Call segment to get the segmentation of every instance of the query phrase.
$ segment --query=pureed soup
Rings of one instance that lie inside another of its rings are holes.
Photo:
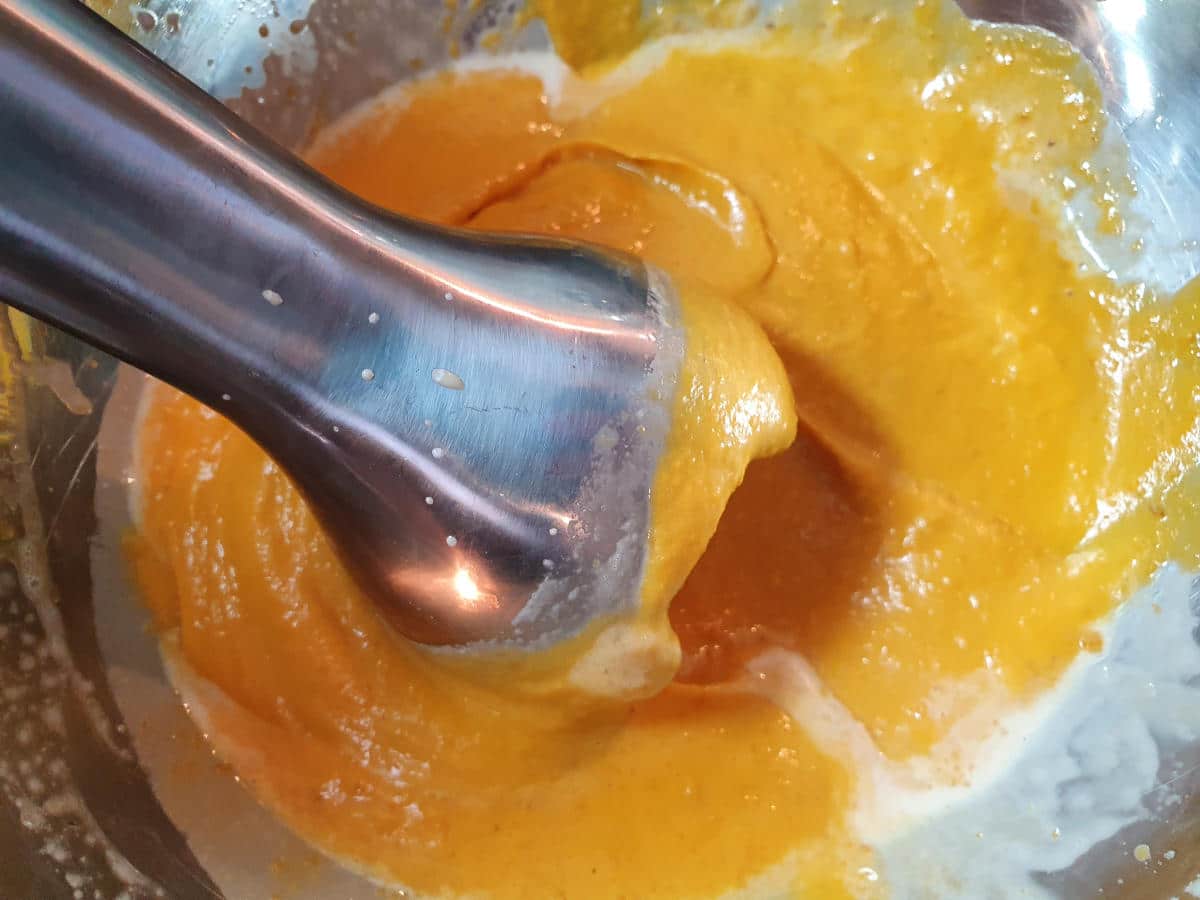
[[[458,226],[579,238],[641,255],[672,274],[684,296],[690,367],[676,402],[674,449],[655,480],[647,647],[645,678],[582,668],[589,646],[529,671],[507,658],[467,664],[410,644],[388,629],[346,574],[293,487],[266,455],[222,417],[164,386],[149,391],[140,433],[140,506],[131,555],[176,685],[219,754],[271,810],[311,843],[369,877],[431,897],[882,897],[916,888],[881,849],[994,780],[1081,661],[1105,652],[1108,617],[1167,563],[1196,567],[1198,323],[1195,290],[1170,297],[1095,267],[1083,239],[1137,245],[1122,212],[1133,189],[1119,156],[1101,147],[1105,121],[1092,72],[1066,44],[1040,32],[968,23],[955,9],[926,1],[888,8],[837,1],[736,30],[660,38],[604,3],[542,4],[560,54],[477,60],[396,89],[321,135],[309,160],[347,188],[398,212]],[[928,870],[930,896],[985,895],[987,884],[953,886]],[[1063,211],[1084,196],[1091,224],[1076,233]],[[997,885],[1037,867],[1015,862]]]

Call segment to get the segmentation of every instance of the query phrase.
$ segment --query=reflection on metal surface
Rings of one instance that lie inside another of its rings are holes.
[[[1200,272],[1200,54],[1200,5],[1191,0],[960,0],[960,5],[972,16],[994,21],[1038,25],[1061,35],[1081,50],[1095,66],[1112,122],[1127,145],[1139,191],[1134,211],[1141,217],[1137,228],[1145,237],[1146,253],[1132,271],[1122,270],[1121,275],[1142,278],[1175,290]]]
[[[453,51],[468,52],[487,34],[492,48],[500,51],[544,47],[542,32],[536,22],[520,29],[512,28],[524,0],[491,0],[459,3],[424,0],[143,0],[138,8],[154,14],[153,26],[147,29],[132,21],[129,34],[174,68],[288,146],[303,146],[321,126],[395,83],[447,64]]]
[[[221,411],[267,450],[300,488],[350,568],[400,633],[424,643],[462,645],[481,641],[542,648],[637,606],[649,524],[649,490],[664,446],[684,342],[668,281],[638,260],[585,245],[439,229],[385,213],[332,186],[71,0],[10,0],[0,11],[0,141],[8,151],[0,182],[0,292],[12,305],[84,338]],[[466,564],[487,587],[494,603],[463,602],[451,574]]]
[[[74,388],[95,408],[82,415],[64,406],[51,387],[0,377],[0,404],[4,409],[0,438],[0,502],[6,513],[0,539],[0,819],[0,896],[14,900],[73,900],[77,892],[86,897],[149,897],[168,896],[182,900],[206,900],[220,895],[158,803],[139,763],[110,691],[94,625],[89,549],[95,528],[94,503],[96,438],[102,407],[114,384],[116,362],[59,332],[41,329],[32,334],[30,351],[63,361],[75,374]],[[7,369],[19,355],[7,322],[0,316],[0,365]]]

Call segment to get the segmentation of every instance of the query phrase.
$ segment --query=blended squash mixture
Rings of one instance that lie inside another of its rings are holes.
[[[1103,648],[1102,619],[1167,561],[1197,566],[1200,355],[1197,292],[1167,297],[1101,269],[1084,246],[1138,246],[1122,210],[1134,190],[1117,155],[1101,148],[1105,121],[1091,71],[1069,47],[1043,33],[973,24],[937,1],[902,4],[894,11],[834,0],[729,32],[667,37],[607,4],[565,4],[547,9],[560,55],[477,62],[400,89],[323,135],[309,157],[321,171],[372,201],[411,215],[471,228],[552,234],[598,242],[643,256],[672,274],[686,296],[691,342],[669,459],[654,486],[653,584],[681,646],[673,681],[648,699],[553,702],[408,643],[390,630],[348,577],[292,485],[263,452],[219,415],[162,386],[151,390],[140,434],[141,501],[133,558],[177,684],[219,754],[299,835],[368,876],[427,896],[512,898],[887,897],[865,814],[888,776],[912,792],[970,783],[987,739],[1054,685],[1077,656]],[[731,413],[756,389],[771,411],[757,419]]]

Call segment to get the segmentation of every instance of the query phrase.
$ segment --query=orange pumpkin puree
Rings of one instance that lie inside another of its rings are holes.
[[[392,633],[350,580],[285,475],[221,416],[164,387],[152,390],[140,436],[141,510],[133,557],[177,683],[221,756],[298,834],[372,877],[430,896],[691,898],[745,894],[826,898],[886,895],[851,818],[861,774],[756,688],[760,655],[776,647],[800,655],[893,763],[935,757],[957,721],[983,703],[1002,711],[1034,700],[1080,652],[1097,650],[1095,624],[1167,559],[1195,566],[1199,307],[1195,290],[1170,298],[1096,270],[1065,223],[1066,203],[1090,208],[1099,237],[1132,245],[1120,207],[1131,194],[1119,156],[1102,152],[1103,115],[1091,72],[1068,47],[1045,34],[973,24],[937,2],[901,3],[894,12],[842,0],[747,32],[646,44],[624,59],[598,59],[554,88],[512,65],[432,76],[328,133],[310,155],[315,166],[354,191],[401,212],[467,227],[565,235],[630,250],[665,268],[684,286],[695,342],[677,408],[676,439],[654,490],[655,583],[682,649],[675,680],[654,697],[601,704],[557,704],[458,669]],[[730,414],[758,385],[775,406],[760,422]],[[791,396],[754,320],[782,359],[801,426],[791,445]],[[751,455],[783,450],[751,464],[690,576],[742,467]],[[969,779],[969,752],[939,774],[947,784]],[[621,34],[590,46],[627,51]]]

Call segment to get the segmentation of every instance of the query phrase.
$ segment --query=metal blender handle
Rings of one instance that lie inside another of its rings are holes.
[[[230,417],[280,462],[302,488],[337,545],[402,633],[431,644],[495,640],[537,645],[577,631],[591,620],[636,605],[648,518],[647,491],[663,443],[682,338],[661,282],[639,261],[570,243],[464,234],[387,214],[335,187],[74,0],[4,0],[0,19],[0,297],[179,387]],[[615,450],[599,471],[592,440],[602,433]],[[467,390],[453,391],[429,375],[449,371]],[[453,587],[471,577],[469,597]]]

